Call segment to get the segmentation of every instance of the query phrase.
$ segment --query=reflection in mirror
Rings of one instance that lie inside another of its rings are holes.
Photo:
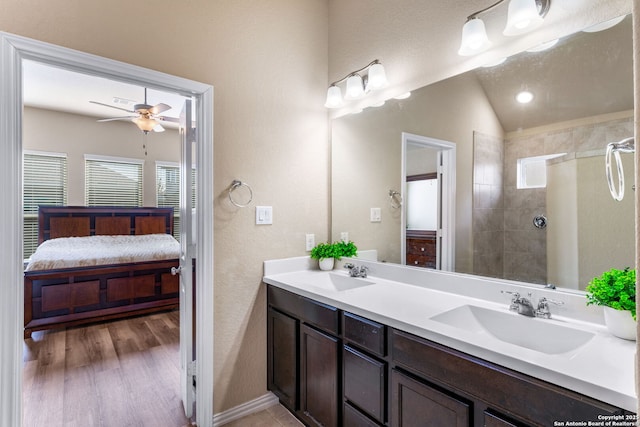
[[[522,52],[497,66],[478,69],[417,90],[408,99],[387,101],[386,105],[334,120],[332,126],[332,238],[337,241],[343,231],[362,249],[376,249],[380,261],[401,263],[407,242],[403,240],[407,202],[398,210],[389,205],[388,189],[400,189],[405,200],[408,195],[402,174],[401,133],[406,132],[456,143],[455,226],[455,271],[541,284],[551,283],[566,288],[583,289],[591,278],[612,267],[621,268],[634,265],[634,204],[630,191],[622,202],[615,202],[609,193],[604,172],[605,145],[633,135],[632,43],[631,20],[628,16],[618,26],[599,32],[581,32],[561,40],[550,49],[542,52]],[[633,154],[622,154],[627,182],[634,182]],[[515,97],[520,90],[530,91],[534,98],[527,104],[516,104]],[[381,222],[370,222],[370,208],[381,208]],[[536,228],[534,217],[546,217],[546,228]]]

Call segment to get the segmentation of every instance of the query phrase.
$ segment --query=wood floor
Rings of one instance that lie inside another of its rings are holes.
[[[179,361],[179,311],[172,311],[82,327],[48,331],[34,332],[32,339],[24,340],[23,385],[24,427],[89,427],[93,426],[108,427],[142,426],[159,427],[181,427],[189,424],[183,413],[179,390],[180,384]]]

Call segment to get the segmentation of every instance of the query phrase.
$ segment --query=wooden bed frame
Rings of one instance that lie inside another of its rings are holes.
[[[30,338],[33,331],[69,326],[178,308],[179,304],[179,277],[171,274],[171,268],[179,266],[179,259],[34,271],[24,272],[24,338]],[[38,231],[39,244],[48,239],[60,237],[99,235],[173,233],[173,208],[73,207],[51,206],[39,206]]]

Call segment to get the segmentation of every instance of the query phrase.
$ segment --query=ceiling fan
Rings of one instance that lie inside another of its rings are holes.
[[[92,103],[124,111],[133,114],[126,116],[101,119],[97,122],[103,122],[121,120],[129,120],[136,124],[141,131],[146,134],[150,131],[161,132],[165,130],[160,123],[161,121],[172,122],[178,122],[178,119],[159,115],[162,113],[172,108],[172,107],[164,103],[160,103],[154,106],[147,104],[147,87],[144,90],[144,103],[140,104],[135,104],[132,110],[111,105],[95,101],[88,101]]]

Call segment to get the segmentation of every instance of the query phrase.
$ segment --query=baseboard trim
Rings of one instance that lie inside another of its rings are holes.
[[[215,427],[223,425],[246,416],[263,410],[277,404],[279,400],[273,393],[269,392],[264,395],[240,405],[229,409],[220,413],[214,414],[213,419],[213,426]]]

